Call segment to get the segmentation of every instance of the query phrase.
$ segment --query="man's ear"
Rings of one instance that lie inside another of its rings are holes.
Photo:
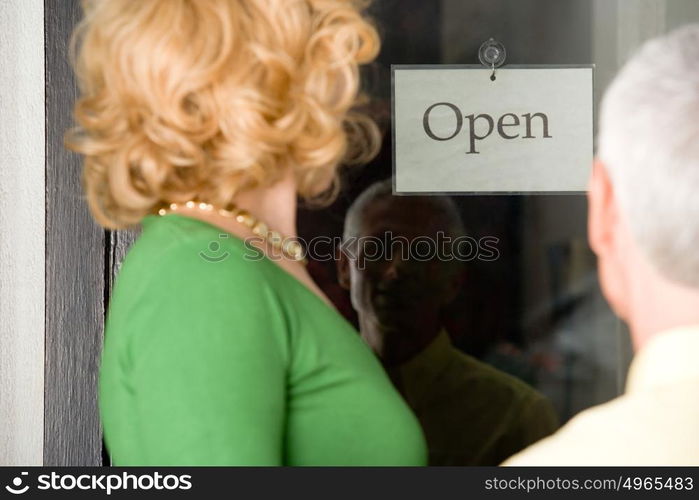
[[[618,218],[617,207],[613,187],[606,166],[596,158],[594,163],[588,190],[588,235],[590,246],[598,257],[606,256],[614,243],[614,233]]]
[[[625,320],[628,316],[630,299],[628,277],[626,269],[629,257],[624,249],[624,229],[616,195],[606,167],[602,162],[596,161],[593,167],[593,172],[591,176],[588,195],[588,236],[590,245],[597,256],[598,272],[603,293],[615,313]]]
[[[336,262],[336,265],[338,281],[341,287],[347,290],[350,290],[350,267],[351,263],[349,258],[342,248],[338,246],[337,250],[337,254],[338,258]]]

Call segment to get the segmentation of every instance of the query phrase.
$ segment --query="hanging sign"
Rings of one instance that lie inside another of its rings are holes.
[[[394,189],[396,193],[483,193],[582,192],[586,190],[593,154],[593,67],[507,67],[494,70],[480,66],[397,66],[392,67]]]

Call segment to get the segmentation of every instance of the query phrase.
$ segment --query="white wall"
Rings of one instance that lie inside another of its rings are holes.
[[[0,5],[0,465],[41,465],[43,460],[44,284],[45,235],[44,224],[45,214],[44,35],[43,0],[1,0]]]

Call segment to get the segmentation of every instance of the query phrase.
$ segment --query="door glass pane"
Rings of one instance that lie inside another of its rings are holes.
[[[456,348],[530,384],[550,400],[562,424],[584,409],[609,400],[622,393],[632,351],[625,327],[612,312],[600,292],[595,258],[586,241],[587,207],[585,195],[487,195],[453,196],[467,232],[477,238],[488,236],[497,239],[497,260],[467,262],[465,279],[453,304],[444,310],[444,324]],[[341,195],[328,211],[301,210],[300,233],[307,240],[319,235],[340,236],[347,207],[369,184],[392,176],[390,64],[478,64],[478,47],[493,36],[507,48],[507,64],[564,65],[595,64],[595,117],[603,91],[626,59],[646,40],[686,23],[699,21],[699,4],[694,0],[653,1],[633,0],[469,0],[377,0],[370,9],[384,41],[379,60],[364,73],[365,86],[373,97],[370,106],[385,136],[381,153],[369,166],[346,170]],[[338,284],[334,261],[310,263],[313,275],[347,318],[359,326],[348,292]]]

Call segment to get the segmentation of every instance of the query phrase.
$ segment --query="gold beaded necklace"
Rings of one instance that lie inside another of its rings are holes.
[[[301,244],[294,239],[284,237],[281,233],[269,229],[268,225],[254,216],[246,210],[239,208],[232,204],[229,204],[229,209],[217,208],[208,203],[194,201],[190,200],[182,204],[172,203],[158,210],[158,215],[162,216],[175,211],[179,208],[185,207],[191,209],[197,209],[207,212],[214,212],[226,218],[232,218],[249,228],[254,234],[260,237],[274,249],[282,252],[286,257],[303,264],[307,266],[307,260],[304,256],[303,248]]]

